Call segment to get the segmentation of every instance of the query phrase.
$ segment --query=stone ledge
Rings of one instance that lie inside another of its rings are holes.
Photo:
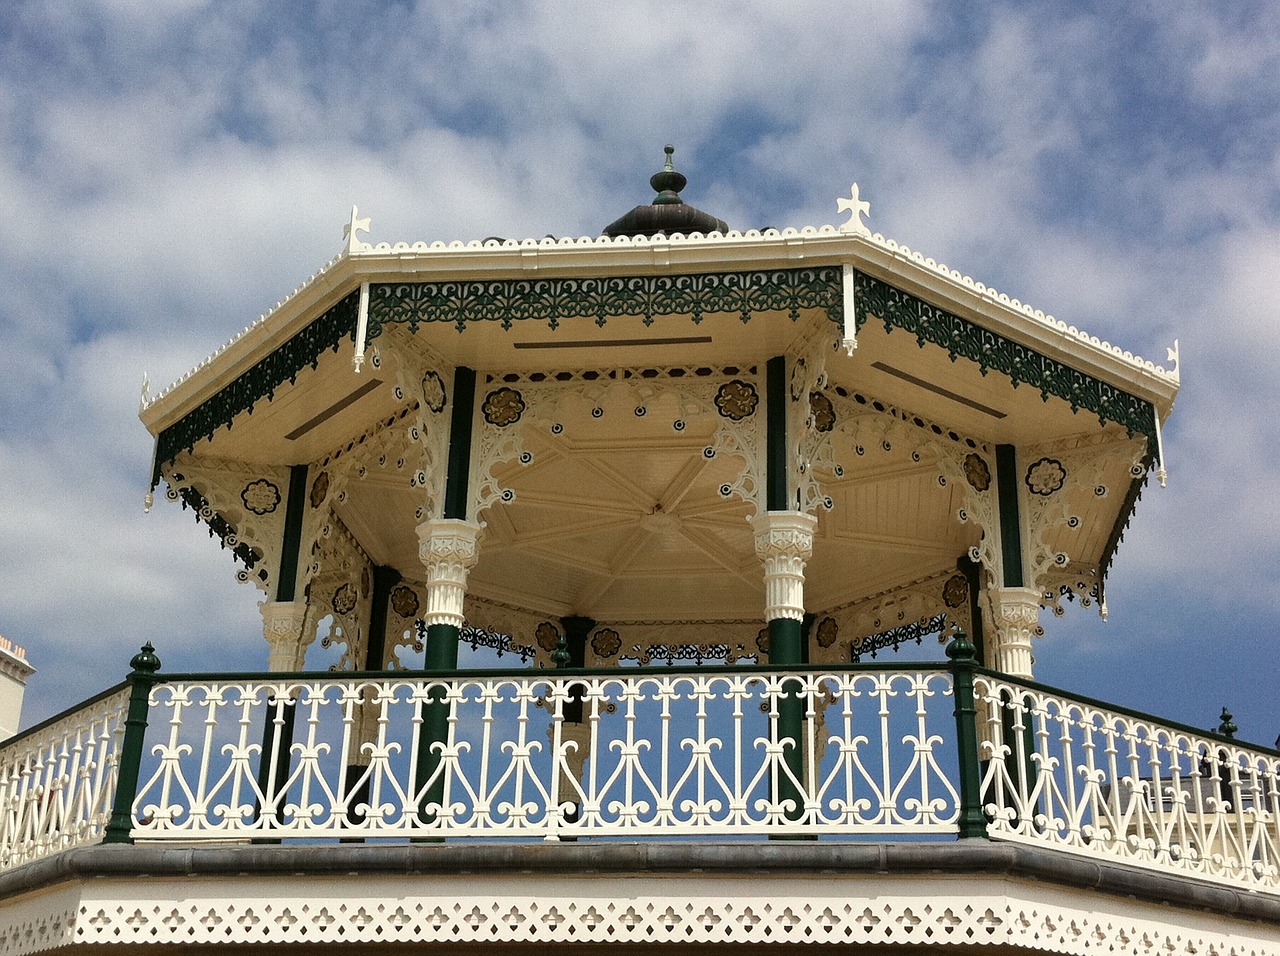
[[[340,874],[621,874],[718,874],[841,875],[977,874],[1013,877],[1280,925],[1280,897],[1036,847],[981,840],[946,843],[865,843],[828,844],[808,842],[710,843],[593,843],[490,844],[474,843],[376,845],[103,845],[76,849],[0,874],[0,899],[94,878],[272,876],[292,878]]]

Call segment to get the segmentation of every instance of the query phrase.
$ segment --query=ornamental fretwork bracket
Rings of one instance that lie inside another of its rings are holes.
[[[1018,454],[1018,493],[1027,536],[1024,566],[1026,585],[1042,593],[1041,606],[1063,614],[1062,600],[1078,600],[1084,607],[1096,602],[1105,615],[1104,569],[1099,563],[1071,553],[1087,514],[1120,498],[1120,521],[1126,518],[1124,502],[1135,482],[1141,482],[1148,472],[1147,443],[1143,437],[1104,434],[1086,437],[1078,437],[1021,448]]]
[[[454,369],[422,337],[414,336],[403,327],[392,327],[380,341],[382,347],[371,350],[371,363],[390,369],[397,401],[404,402],[407,412],[397,429],[402,439],[402,451],[396,458],[408,486],[418,491],[422,499],[416,517],[420,521],[440,516],[443,506],[449,449],[450,421],[454,388]]]
[[[906,643],[922,644],[927,637],[944,644],[959,629],[973,633],[969,584],[964,574],[952,571],[930,576],[889,591],[840,606],[814,616],[810,637],[810,660],[816,663],[854,663],[875,659],[882,650],[896,651]]]
[[[175,462],[163,469],[162,475],[167,485],[166,497],[193,511],[196,517],[232,556],[239,566],[235,574],[239,581],[252,583],[271,598],[279,569],[289,475],[287,468],[249,467],[238,463],[209,458],[194,460],[184,452]]]
[[[827,387],[826,362],[829,356],[841,344],[840,329],[823,316],[812,321],[787,352],[787,427],[790,475],[789,480],[798,510],[812,515],[819,509],[829,510],[833,505],[831,497],[823,491],[817,460],[823,455],[834,421],[830,415],[825,414],[822,396]]]

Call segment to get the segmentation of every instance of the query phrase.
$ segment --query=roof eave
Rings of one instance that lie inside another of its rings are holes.
[[[791,267],[807,262],[846,262],[913,295],[961,315],[1040,352],[1152,402],[1163,420],[1169,413],[1178,390],[1178,376],[1023,305],[883,237],[844,232],[830,228],[645,238],[636,237],[435,243],[361,244],[335,258],[275,307],[139,411],[144,424],[154,435],[206,400],[227,382],[294,335],[318,312],[366,281],[411,275],[472,274],[501,277],[630,271],[643,273],[787,263]]]

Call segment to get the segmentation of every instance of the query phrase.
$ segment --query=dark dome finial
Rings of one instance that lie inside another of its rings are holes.
[[[608,236],[665,236],[678,233],[684,235],[695,233],[706,234],[714,232],[726,233],[730,230],[724,221],[685,203],[680,194],[687,184],[687,178],[673,167],[674,146],[668,144],[665,148],[666,159],[662,170],[650,177],[650,185],[658,194],[649,205],[638,206],[606,227],[602,234]]]
[[[673,160],[674,146],[668,144],[665,148],[666,159],[663,169],[651,177],[650,185],[659,194],[653,201],[654,205],[681,203],[680,192],[688,184],[685,176],[674,169]]]

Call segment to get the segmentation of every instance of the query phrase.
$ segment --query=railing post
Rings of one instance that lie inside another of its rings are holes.
[[[117,781],[111,817],[104,834],[103,843],[129,843],[132,826],[132,807],[136,796],[146,732],[150,692],[157,680],[155,674],[162,664],[148,641],[130,661],[131,671],[127,678],[131,686],[129,703],[117,765]]]
[[[959,838],[983,837],[987,835],[986,822],[981,803],[981,777],[974,686],[974,673],[977,665],[975,645],[960,630],[945,649],[952,663],[954,714],[956,721],[960,799]]]

